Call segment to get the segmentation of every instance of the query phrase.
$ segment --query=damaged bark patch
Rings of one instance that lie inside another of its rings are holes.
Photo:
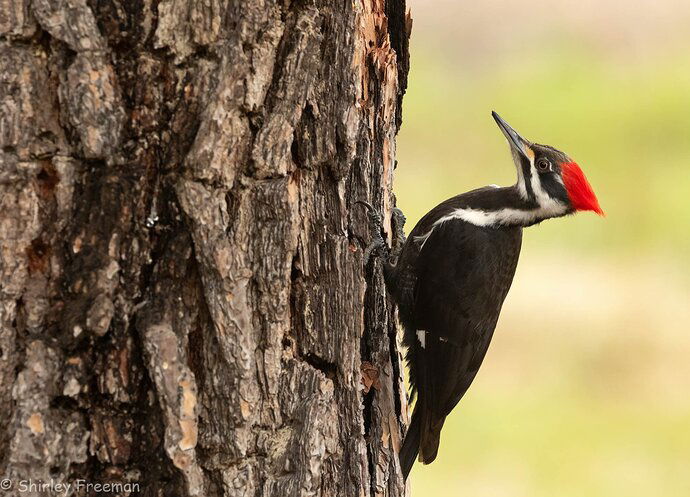
[[[378,390],[382,387],[379,380],[379,370],[373,364],[368,361],[364,361],[361,366],[361,372],[362,374],[361,381],[363,388],[364,395],[368,394],[371,388]]]
[[[39,435],[44,433],[45,429],[43,422],[43,419],[40,413],[34,413],[27,420],[26,424],[34,435]]]

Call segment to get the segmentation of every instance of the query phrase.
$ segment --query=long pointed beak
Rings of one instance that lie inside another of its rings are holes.
[[[534,156],[534,152],[532,150],[528,141],[524,139],[511,127],[494,111],[492,111],[492,115],[496,122],[508,141],[512,149],[520,154],[529,160],[532,160]]]

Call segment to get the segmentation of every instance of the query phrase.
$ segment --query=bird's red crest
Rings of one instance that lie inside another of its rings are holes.
[[[561,163],[563,181],[572,205],[575,210],[582,211],[593,211],[600,215],[605,215],[592,188],[578,164],[574,162]]]

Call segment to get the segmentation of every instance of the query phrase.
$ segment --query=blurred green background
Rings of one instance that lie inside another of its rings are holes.
[[[582,165],[608,217],[602,219],[590,213],[549,221],[525,231],[522,257],[489,353],[473,386],[445,424],[438,460],[430,466],[415,465],[410,478],[413,496],[532,497],[690,496],[690,133],[690,3],[684,0],[604,1],[491,0],[471,3],[458,0],[410,0],[413,20],[410,78],[398,146],[395,188],[398,204],[408,216],[408,232],[425,212],[444,199],[482,185],[515,183],[515,171],[504,139],[489,113],[494,109],[526,138],[562,149]]]

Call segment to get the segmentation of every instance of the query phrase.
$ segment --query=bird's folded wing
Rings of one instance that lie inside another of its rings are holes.
[[[444,418],[460,399],[471,383],[480,365],[491,337],[497,316],[493,293],[496,283],[493,268],[495,256],[492,249],[491,233],[457,220],[450,220],[435,227],[423,246],[417,261],[417,282],[415,290],[415,313],[414,325],[418,339],[415,352],[415,363],[411,372],[422,402],[434,417]]]

